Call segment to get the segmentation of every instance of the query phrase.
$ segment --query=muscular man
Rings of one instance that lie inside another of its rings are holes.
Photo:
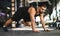
[[[26,24],[24,25],[31,26],[32,26],[32,31],[37,32],[39,32],[39,30],[36,30],[35,25],[35,18],[34,18],[36,14],[39,14],[41,20],[42,26],[46,32],[46,30],[44,20],[44,16],[43,18],[44,14],[43,12],[46,10],[46,4],[47,6],[46,2],[43,2],[39,3],[38,7],[35,6],[38,4],[34,4],[34,2],[30,4],[30,7],[26,8],[27,7],[21,8],[19,8],[15,14],[14,13],[13,17],[6,21],[3,27],[4,32],[5,31],[8,31],[7,26],[13,21],[19,21],[20,19],[24,19],[24,21]]]

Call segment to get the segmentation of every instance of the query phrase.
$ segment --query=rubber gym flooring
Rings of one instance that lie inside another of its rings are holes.
[[[51,32],[44,32],[42,29],[41,31],[37,33],[33,32],[30,30],[10,30],[9,32],[5,32],[1,29],[3,28],[0,28],[0,36],[60,36],[60,31],[55,30],[51,30]]]

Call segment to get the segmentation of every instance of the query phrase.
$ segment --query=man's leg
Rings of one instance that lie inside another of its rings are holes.
[[[26,26],[31,26],[31,22],[27,22],[23,21],[22,23]]]
[[[3,30],[6,31],[8,31],[7,26],[11,23],[12,23],[13,20],[10,18],[11,19],[7,20],[3,26]]]

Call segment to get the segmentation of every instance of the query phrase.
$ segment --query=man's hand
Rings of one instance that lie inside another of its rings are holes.
[[[43,30],[46,32],[51,32],[51,31],[47,29],[48,30]]]
[[[31,30],[34,32],[41,32],[38,30]]]

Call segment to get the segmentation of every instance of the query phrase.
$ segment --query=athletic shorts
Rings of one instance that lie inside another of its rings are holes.
[[[22,19],[26,22],[27,22],[31,21],[30,16],[28,12],[28,9],[24,7],[23,8],[19,8],[17,11],[17,13],[16,11],[12,18],[13,21],[20,21],[18,20]]]

